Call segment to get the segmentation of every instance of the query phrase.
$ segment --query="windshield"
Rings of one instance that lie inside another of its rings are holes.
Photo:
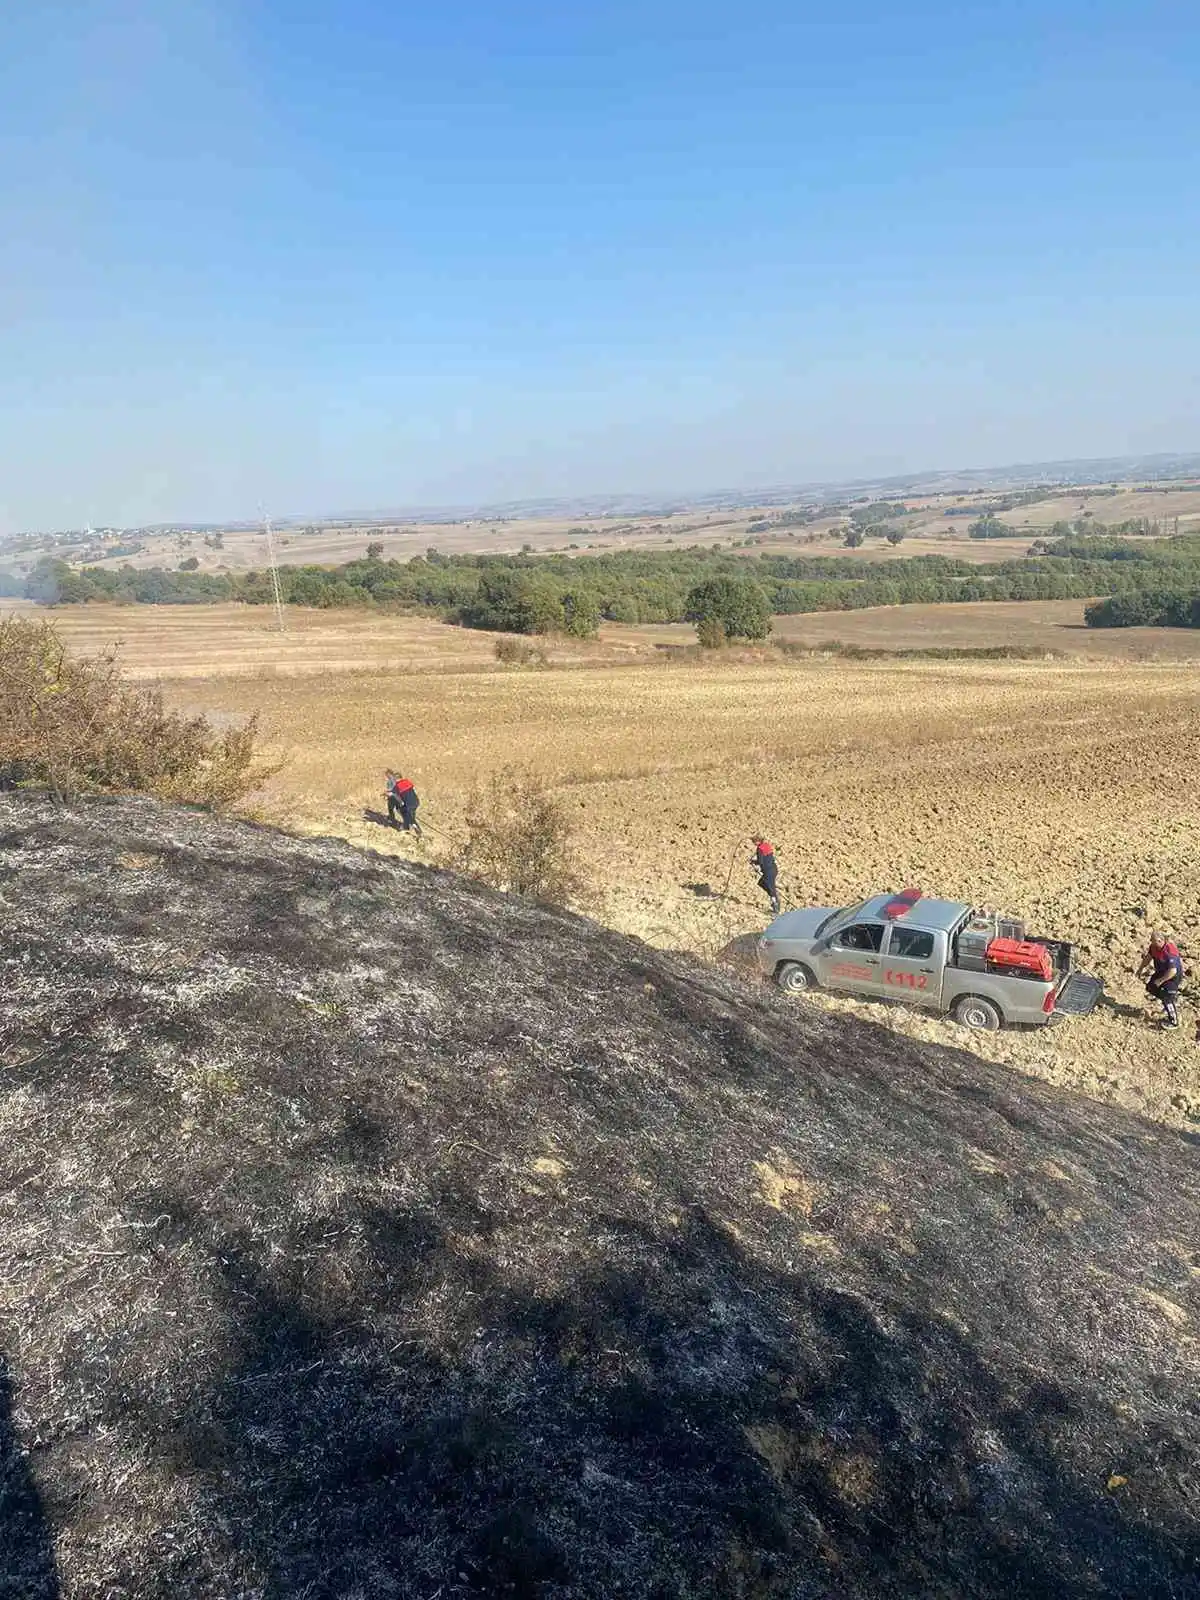
[[[843,919],[851,920],[865,911],[870,902],[866,900],[852,906],[836,910],[826,917],[818,927],[814,936],[819,938]]]

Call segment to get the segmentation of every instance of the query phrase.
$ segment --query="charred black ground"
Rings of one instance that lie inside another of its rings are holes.
[[[1191,1140],[953,1053],[781,1001],[568,916],[488,893],[459,877],[139,802],[95,803],[65,813],[19,795],[0,798],[0,1597],[96,1597],[646,1597],[1184,1597],[1200,1595],[1199,1148]]]

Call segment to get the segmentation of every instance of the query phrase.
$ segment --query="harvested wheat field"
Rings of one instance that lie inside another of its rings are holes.
[[[439,621],[353,609],[313,610],[289,608],[283,634],[279,633],[272,608],[231,604],[210,606],[92,605],[57,608],[52,621],[71,648],[86,655],[117,646],[128,675],[137,678],[203,679],[261,674],[267,677],[350,672],[368,668],[397,673],[471,669],[495,665],[494,634],[447,626]],[[615,641],[609,644],[561,641],[549,653],[553,661],[568,662],[591,658],[623,658],[634,649],[645,650],[646,641]],[[0,601],[0,616],[44,617],[48,614],[28,602]]]
[[[580,908],[653,944],[715,955],[736,937],[761,930],[769,912],[747,869],[750,830],[763,829],[778,847],[785,903],[844,903],[876,889],[915,881],[931,893],[1000,905],[1026,917],[1035,930],[1075,940],[1081,961],[1106,979],[1112,1003],[1086,1021],[980,1038],[923,1013],[826,997],[816,1004],[859,1011],[910,1035],[956,1045],[1181,1126],[1200,1123],[1200,1048],[1192,1042],[1200,985],[1192,985],[1182,1033],[1163,1037],[1146,1023],[1141,987],[1131,977],[1150,928],[1158,922],[1179,936],[1189,963],[1200,963],[1200,866],[1193,845],[1200,819],[1200,727],[1195,668],[1179,661],[857,662],[827,658],[666,664],[659,656],[571,655],[572,670],[528,671],[499,668],[489,639],[435,623],[308,613],[283,642],[247,613],[154,609],[152,636],[134,631],[150,621],[131,608],[118,612],[138,674],[161,672],[173,703],[231,718],[258,712],[285,766],[257,805],[266,820],[436,862],[452,861],[462,838],[463,805],[474,784],[508,764],[524,765],[552,780],[577,822],[588,889]],[[408,769],[422,794],[426,842],[412,845],[363,814],[381,807],[384,766]],[[97,646],[105,628],[99,607],[60,613],[68,637]],[[981,631],[1000,625],[979,605]],[[733,863],[729,899],[719,897]]]

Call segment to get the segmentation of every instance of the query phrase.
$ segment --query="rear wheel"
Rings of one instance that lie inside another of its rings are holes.
[[[807,966],[797,962],[785,962],[780,964],[775,973],[775,981],[783,992],[794,995],[810,992],[818,987],[815,975]]]
[[[1002,1016],[995,1004],[984,998],[976,996],[964,996],[955,1003],[953,1010],[953,1016],[961,1025],[977,1031],[997,1031],[1002,1025]]]

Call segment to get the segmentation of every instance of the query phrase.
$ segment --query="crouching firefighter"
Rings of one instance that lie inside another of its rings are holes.
[[[418,838],[422,838],[422,830],[415,816],[420,802],[412,780],[404,777],[398,777],[395,786],[395,793],[401,816],[401,826],[404,831],[415,831]]]
[[[1162,933],[1156,932],[1151,935],[1150,945],[1138,970],[1138,977],[1151,973],[1145,989],[1148,995],[1159,1000],[1163,1008],[1162,1028],[1179,1028],[1178,997],[1184,974],[1182,959],[1176,944]]]
[[[777,862],[772,844],[763,838],[757,837],[752,840],[755,846],[755,852],[750,865],[758,872],[760,886],[767,895],[773,911],[777,916],[781,908],[777,884]]]

